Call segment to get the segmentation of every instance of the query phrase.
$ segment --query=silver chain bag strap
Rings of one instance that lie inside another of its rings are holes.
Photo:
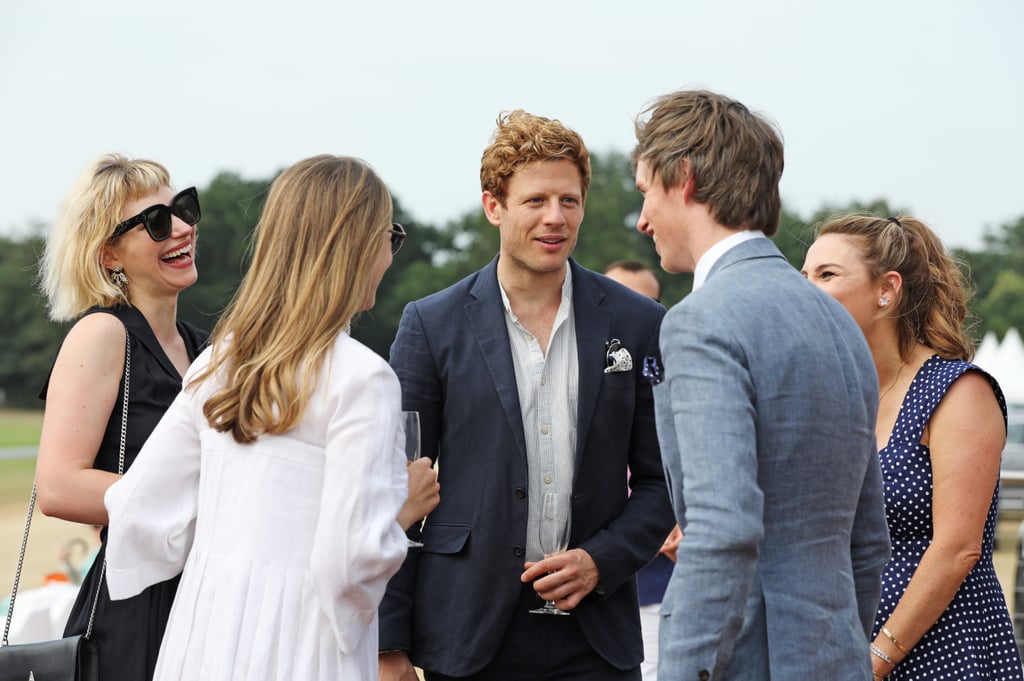
[[[34,482],[29,502],[26,520],[0,651],[0,681],[24,681],[31,679],[62,681],[99,681],[98,652],[95,643],[91,640],[96,610],[105,575],[106,561],[104,560],[90,610],[86,634],[51,641],[10,645],[8,640],[36,498],[36,483]],[[119,449],[118,474],[122,476],[124,469],[130,375],[130,337],[126,332],[125,362],[123,380],[123,397]]]

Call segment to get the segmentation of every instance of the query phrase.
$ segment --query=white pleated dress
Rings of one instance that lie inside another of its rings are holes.
[[[406,552],[406,537],[395,519],[408,491],[399,384],[392,370],[382,358],[343,332],[326,360],[316,390],[299,425],[284,435],[265,436],[248,445],[237,445],[230,435],[209,428],[201,409],[215,382],[207,379],[197,391],[183,391],[166,413],[126,475],[106,492],[105,502],[110,516],[107,579],[112,598],[125,598],[183,571],[158,659],[155,680],[376,680],[378,648],[377,609],[389,578],[399,569]],[[209,362],[209,349],[195,361],[184,381]]]

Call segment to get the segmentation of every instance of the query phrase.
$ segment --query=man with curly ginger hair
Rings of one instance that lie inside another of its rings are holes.
[[[403,408],[420,413],[422,453],[438,462],[442,502],[411,535],[424,545],[410,551],[401,571],[392,579],[381,607],[381,679],[415,681],[414,664],[424,670],[426,679],[534,679],[639,680],[643,652],[634,574],[655,556],[672,524],[655,431],[651,383],[641,374],[645,357],[655,357],[662,306],[578,265],[570,258],[579,233],[590,176],[589,155],[579,135],[557,121],[515,110],[498,117],[498,128],[481,162],[482,203],[488,221],[500,230],[500,253],[490,264],[451,287],[406,306],[389,359],[403,387]],[[568,549],[549,546],[547,536],[568,528]]]

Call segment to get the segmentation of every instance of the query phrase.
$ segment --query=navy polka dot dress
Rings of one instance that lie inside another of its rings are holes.
[[[932,539],[932,473],[929,448],[919,443],[924,429],[934,410],[953,382],[968,370],[982,371],[977,367],[964,361],[953,361],[934,356],[925,362],[914,379],[903,402],[889,442],[880,454],[884,483],[886,513],[892,544],[892,556],[883,573],[882,594],[872,636],[876,637],[898,602]],[[921,680],[1024,679],[1011,621],[992,561],[995,534],[998,491],[994,490],[984,529],[981,557],[962,584],[950,605],[934,625],[887,678],[894,681]],[[992,384],[1005,417],[1006,411],[1003,396],[994,379],[985,374]]]

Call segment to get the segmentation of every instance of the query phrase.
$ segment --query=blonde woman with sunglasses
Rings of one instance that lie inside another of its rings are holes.
[[[71,191],[48,237],[41,265],[41,287],[47,298],[50,318],[58,322],[75,321],[62,344],[42,392],[46,404],[37,462],[37,503],[44,514],[78,523],[106,526],[108,521],[103,494],[118,478],[118,471],[130,469],[141,446],[180,390],[186,370],[205,344],[207,333],[177,319],[178,294],[198,280],[195,259],[197,228],[201,212],[195,188],[174,193],[167,169],[154,162],[106,154],[87,168]],[[64,635],[85,634],[94,598],[99,590],[92,635],[99,648],[100,678],[111,681],[146,681],[150,679],[178,580],[174,573],[128,600],[111,602],[102,576],[108,534],[103,527],[100,552],[83,582]],[[119,463],[126,372],[129,382],[124,460]]]

